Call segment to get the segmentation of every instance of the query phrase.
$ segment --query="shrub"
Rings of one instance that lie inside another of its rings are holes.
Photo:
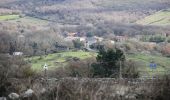
[[[158,43],[163,42],[167,39],[166,38],[161,36],[152,36],[149,40],[150,42],[154,42]]]
[[[137,69],[137,65],[138,67],[137,63],[133,62],[135,61],[130,60],[125,62],[124,61],[123,71],[122,75],[123,73],[123,77],[128,78],[138,78],[139,76],[139,71]]]

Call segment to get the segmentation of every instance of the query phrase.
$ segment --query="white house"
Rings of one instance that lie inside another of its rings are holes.
[[[22,56],[23,54],[23,52],[13,52],[13,55],[16,56]]]

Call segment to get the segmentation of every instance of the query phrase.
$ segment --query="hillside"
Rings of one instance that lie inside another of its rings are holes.
[[[43,56],[41,57],[37,56],[25,59],[30,60],[33,69],[39,72],[40,71],[42,70],[42,66],[46,63],[45,62],[48,64],[49,68],[50,69],[54,69],[60,67],[62,67],[68,64],[69,60],[69,59],[78,58],[82,60],[85,59],[92,57],[96,57],[97,54],[96,53],[92,54],[94,53],[80,51],[74,52],[68,51],[70,52],[64,52],[52,54],[50,54],[47,56]],[[127,60],[134,60],[139,66],[137,67],[140,72],[141,77],[150,76],[154,74],[155,75],[164,75],[165,73],[165,71],[170,71],[169,64],[170,66],[170,61],[169,63],[170,58],[163,57],[150,55],[139,54],[135,54],[133,55],[127,55]],[[149,66],[151,60],[154,60],[157,64],[157,68],[152,71]]]
[[[92,23],[93,24],[97,23],[101,21],[107,21],[123,23],[132,23],[139,19],[143,18],[159,10],[165,9],[170,6],[170,1],[168,0],[148,0],[144,2],[142,2],[139,0],[125,0],[127,1],[121,0],[111,0],[113,1],[107,0],[15,0],[17,1],[6,3],[5,5],[0,3],[0,7],[10,8],[11,9],[20,10],[25,14],[31,16],[37,17],[43,19],[44,19],[56,22],[54,23],[59,23],[75,25],[86,24]]]
[[[144,25],[170,25],[170,10],[164,10],[160,11],[155,13],[155,14],[145,17],[145,18],[138,21],[136,23]]]
[[[39,57],[39,56],[28,58],[26,59],[29,60],[30,60],[32,65],[32,67],[33,69],[38,71],[42,70],[42,67],[45,63],[46,62],[51,70],[52,67],[52,69],[66,65],[69,61],[70,60],[75,58],[78,59],[84,59],[89,58],[97,55],[89,52],[78,51],[74,52],[68,51],[70,52],[66,52],[51,54],[47,56],[42,56],[42,58]]]

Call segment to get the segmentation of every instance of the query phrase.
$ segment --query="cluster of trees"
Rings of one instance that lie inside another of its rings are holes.
[[[57,32],[53,30],[44,30],[40,31],[40,30],[37,31],[33,30],[29,30],[29,31],[25,29],[26,30],[22,29],[21,32],[18,28],[16,31],[14,29],[13,31],[9,30],[0,30],[0,53],[8,53],[12,54],[14,52],[23,52],[24,54],[29,56],[34,55],[41,55],[50,53],[59,52],[62,50],[67,50],[67,48],[74,48],[74,45],[72,41],[70,42],[64,41],[63,37]],[[77,46],[76,43],[74,42],[75,43],[75,47]]]
[[[35,74],[35,73],[31,68],[30,64],[27,62],[25,62],[24,58],[20,56],[21,57],[13,57],[9,55],[0,53],[0,70],[1,68],[0,73],[0,96],[6,96],[12,91],[18,91],[17,88],[18,87],[13,87],[11,82],[10,79],[26,79],[30,78],[31,79]],[[29,83],[28,85],[30,85]]]
[[[149,41],[152,42],[160,43],[161,42],[165,42],[166,38],[167,37],[159,36],[154,36],[150,37]]]
[[[119,49],[109,49],[107,50],[100,50],[96,58],[97,62],[98,63],[93,63],[92,65],[93,77],[121,77],[123,76],[125,78],[135,78],[139,77],[139,72],[138,72],[136,67],[133,61],[126,61],[126,59],[123,51]],[[120,75],[120,72],[122,76],[118,76]]]

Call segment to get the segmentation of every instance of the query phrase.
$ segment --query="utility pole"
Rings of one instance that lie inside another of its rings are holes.
[[[47,73],[48,67],[46,63],[45,62],[44,68],[43,66],[44,71],[45,83],[47,87],[47,80],[48,78]]]
[[[122,66],[120,58],[119,61],[120,65],[119,74],[119,79],[122,79]]]

